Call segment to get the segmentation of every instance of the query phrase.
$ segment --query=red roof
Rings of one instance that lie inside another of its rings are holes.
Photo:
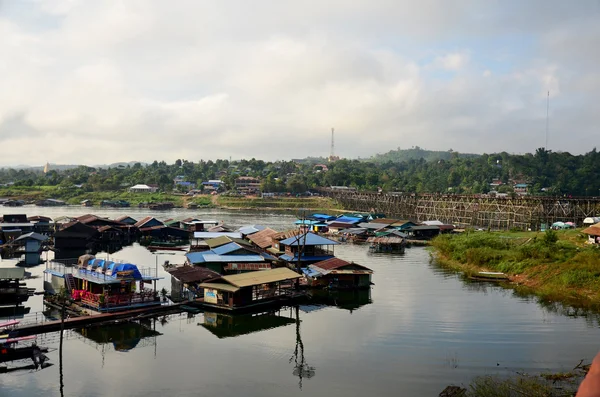
[[[247,238],[259,247],[263,249],[272,246],[272,237],[278,233],[278,232],[270,228],[266,228],[258,232],[251,234]]]
[[[331,270],[346,266],[350,264],[352,264],[351,263],[339,258],[334,257],[320,262],[315,263],[314,266],[321,268],[319,269],[327,270]]]
[[[309,267],[313,268],[317,268],[326,272],[327,273],[349,266],[360,269],[353,269],[352,271],[359,273],[368,272],[372,272],[371,269],[353,262],[348,262],[342,259],[334,257],[323,261],[321,261],[309,266]]]

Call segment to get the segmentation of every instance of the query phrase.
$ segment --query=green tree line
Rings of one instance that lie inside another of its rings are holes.
[[[262,192],[284,192],[301,193],[313,188],[342,185],[372,191],[379,190],[412,193],[446,193],[477,194],[490,192],[492,181],[501,181],[503,185],[497,188],[499,192],[512,192],[514,183],[527,183],[528,194],[541,194],[587,196],[600,196],[600,155],[596,149],[582,155],[574,155],[564,152],[554,152],[539,148],[535,153],[520,155],[502,153],[465,156],[451,150],[444,159],[432,155],[401,161],[375,159],[363,160],[352,160],[344,159],[329,163],[316,164],[318,159],[311,161],[284,161],[268,162],[256,159],[231,161],[226,160],[192,161],[181,159],[172,164],[156,161],[148,165],[136,164],[111,168],[96,168],[85,166],[64,170],[51,170],[45,174],[38,170],[0,168],[0,184],[13,183],[18,186],[54,186],[71,187],[76,184],[86,191],[110,191],[121,190],[136,184],[156,184],[164,191],[173,191],[173,178],[180,176],[200,187],[202,182],[212,179],[222,179],[228,189],[234,189],[236,178],[240,176],[252,176],[260,179]],[[435,159],[427,161],[424,157]]]

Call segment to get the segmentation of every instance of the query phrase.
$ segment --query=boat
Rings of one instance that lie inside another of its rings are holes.
[[[500,272],[494,272],[480,271],[469,276],[469,278],[473,280],[486,281],[491,281],[495,282],[508,281],[509,277],[504,273]]]

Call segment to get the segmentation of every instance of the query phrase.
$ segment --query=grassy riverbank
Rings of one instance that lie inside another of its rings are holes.
[[[517,288],[524,288],[544,299],[561,302],[571,305],[587,307],[596,309],[600,308],[600,249],[585,244],[586,236],[576,230],[533,232],[468,232],[458,235],[442,235],[432,241],[433,255],[441,265],[470,275],[479,271],[494,271],[506,273]]]

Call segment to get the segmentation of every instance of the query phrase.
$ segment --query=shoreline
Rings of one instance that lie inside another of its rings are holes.
[[[508,277],[508,281],[494,282],[504,288],[509,288],[525,296],[534,296],[544,304],[557,303],[575,308],[600,312],[600,248],[586,246],[578,241],[577,230],[560,235],[555,243],[543,243],[544,233],[529,232],[530,236],[523,236],[508,242],[503,241],[510,233],[491,232],[471,233],[472,235],[444,237],[445,242],[437,239],[432,240],[430,255],[434,264],[469,277],[481,271],[502,272]],[[460,247],[454,247],[448,240],[454,238],[460,239]],[[497,247],[499,241],[507,245],[502,248]]]

